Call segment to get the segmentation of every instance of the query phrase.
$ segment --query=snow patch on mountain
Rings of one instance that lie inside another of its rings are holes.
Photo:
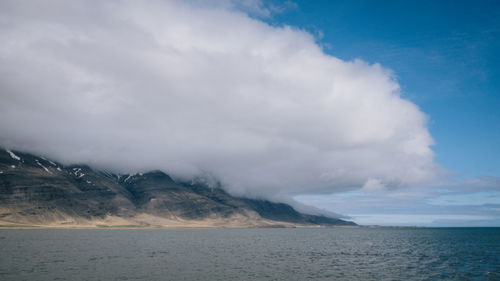
[[[15,154],[11,151],[7,149],[6,152],[8,152],[11,157],[16,160],[20,161],[21,159],[20,157]]]
[[[47,173],[52,174],[53,174],[49,169],[39,162],[38,158],[36,161],[37,165],[38,165],[44,169]]]

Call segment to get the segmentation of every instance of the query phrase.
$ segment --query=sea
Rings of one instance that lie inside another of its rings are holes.
[[[274,229],[256,228],[252,229],[103,229],[81,230],[13,229],[0,230],[0,280],[206,280],[500,280],[500,228],[292,228]]]

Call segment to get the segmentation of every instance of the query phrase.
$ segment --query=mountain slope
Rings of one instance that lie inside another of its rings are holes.
[[[97,171],[85,165],[65,166],[41,157],[14,151],[0,150],[0,221],[6,223],[19,223],[58,226],[62,225],[75,226],[103,224],[135,224],[149,226],[189,226],[226,227],[318,225],[354,225],[354,223],[338,219],[299,213],[289,205],[260,200],[233,197],[220,188],[210,188],[200,182],[184,183],[176,182],[166,174],[160,171],[154,171],[142,174],[128,175],[118,175],[102,171]]]

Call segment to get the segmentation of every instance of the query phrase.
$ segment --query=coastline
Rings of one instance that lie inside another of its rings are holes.
[[[196,223],[188,224],[190,223],[171,225],[106,225],[102,224],[90,225],[36,225],[10,224],[0,223],[0,230],[6,230],[13,229],[17,230],[21,229],[42,230],[100,230],[104,229],[123,230],[156,230],[179,229],[237,229],[276,228],[291,228],[314,229],[327,229],[331,228],[342,229],[388,229],[413,229],[428,228],[430,227],[414,226],[393,226],[371,225],[313,225],[291,224],[287,223],[268,225],[238,225],[234,224],[214,225],[203,225]]]
[[[242,229],[271,228],[307,228],[311,229],[328,228],[367,228],[364,226],[326,226],[304,225],[254,225],[250,226],[230,225],[220,225],[216,226],[210,225],[185,224],[181,225],[92,225],[77,225],[65,226],[57,225],[59,226],[49,225],[27,225],[11,224],[13,225],[2,224],[0,226],[0,230],[17,230],[21,229],[38,230],[104,230],[108,229],[119,230],[150,230],[183,229]]]

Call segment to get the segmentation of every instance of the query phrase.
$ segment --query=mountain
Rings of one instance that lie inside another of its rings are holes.
[[[16,151],[0,150],[0,224],[23,224],[62,227],[77,227],[114,226],[184,227],[275,227],[351,225],[356,224],[340,219],[299,213],[292,207],[286,204],[247,198],[240,198],[232,196],[219,187],[212,188],[201,182],[176,182],[168,175],[160,171],[127,175],[120,175],[104,171],[95,170],[86,165],[74,165],[66,166],[42,157]]]

